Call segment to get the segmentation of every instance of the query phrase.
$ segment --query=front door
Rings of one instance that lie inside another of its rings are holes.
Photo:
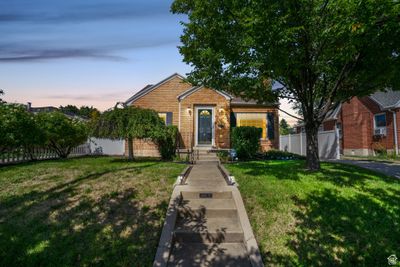
[[[211,145],[212,143],[212,113],[212,108],[199,108],[197,111],[198,123],[198,125],[197,130],[198,128],[197,137],[198,145]]]

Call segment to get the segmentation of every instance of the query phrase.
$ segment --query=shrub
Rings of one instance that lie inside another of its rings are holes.
[[[229,151],[225,150],[219,150],[221,151],[217,151],[217,155],[219,159],[223,162],[227,162],[229,161],[230,155]]]
[[[175,157],[177,144],[178,128],[175,126],[170,126],[158,127],[155,129],[153,138],[155,142],[156,143],[162,159],[165,160],[171,160]]]
[[[289,152],[277,150],[270,150],[266,152],[261,154],[260,156],[262,159],[271,160],[280,160],[299,159],[305,159],[305,157],[301,155],[296,154]]]
[[[52,112],[48,113],[42,113],[38,114],[38,120],[43,131],[45,135],[46,141],[47,146],[57,154],[60,158],[65,158],[69,155],[73,148],[83,143],[87,140],[88,136],[87,128],[85,123],[81,121],[74,119],[69,118],[61,112]]]
[[[249,159],[254,158],[257,152],[260,148],[260,138],[262,133],[262,129],[260,128],[244,126],[245,127],[237,127],[233,128],[232,135],[232,147],[236,150],[238,158],[242,160],[246,160]]]

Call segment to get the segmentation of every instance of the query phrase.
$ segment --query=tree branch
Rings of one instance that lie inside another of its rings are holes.
[[[298,117],[287,112],[278,107],[278,110],[281,111],[289,116],[290,116],[298,120],[303,121],[303,118]]]

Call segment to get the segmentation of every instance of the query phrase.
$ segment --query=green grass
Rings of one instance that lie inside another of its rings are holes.
[[[142,161],[130,163],[118,158],[98,157],[100,158],[85,158],[29,163],[0,168],[0,266],[151,266],[155,254],[173,183],[177,176],[185,166],[180,164],[152,161]]]
[[[360,168],[354,166],[330,163],[323,163],[321,172],[309,172],[304,169],[304,161],[267,161],[230,164],[226,166],[237,179],[255,235],[260,247],[266,266],[387,266],[387,257],[392,254],[400,255],[400,180]]]

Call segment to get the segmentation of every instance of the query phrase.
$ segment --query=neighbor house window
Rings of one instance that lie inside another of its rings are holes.
[[[172,125],[172,112],[161,112],[157,114],[159,115],[159,117],[164,121],[166,125]]]
[[[267,118],[266,113],[237,113],[236,116],[236,126],[240,127],[241,126],[251,126],[259,128],[263,129],[262,130],[262,134],[261,138],[266,139],[267,129],[266,131],[267,122]]]
[[[386,114],[376,114],[374,117],[374,125],[375,129],[379,128],[383,128],[386,127]]]

